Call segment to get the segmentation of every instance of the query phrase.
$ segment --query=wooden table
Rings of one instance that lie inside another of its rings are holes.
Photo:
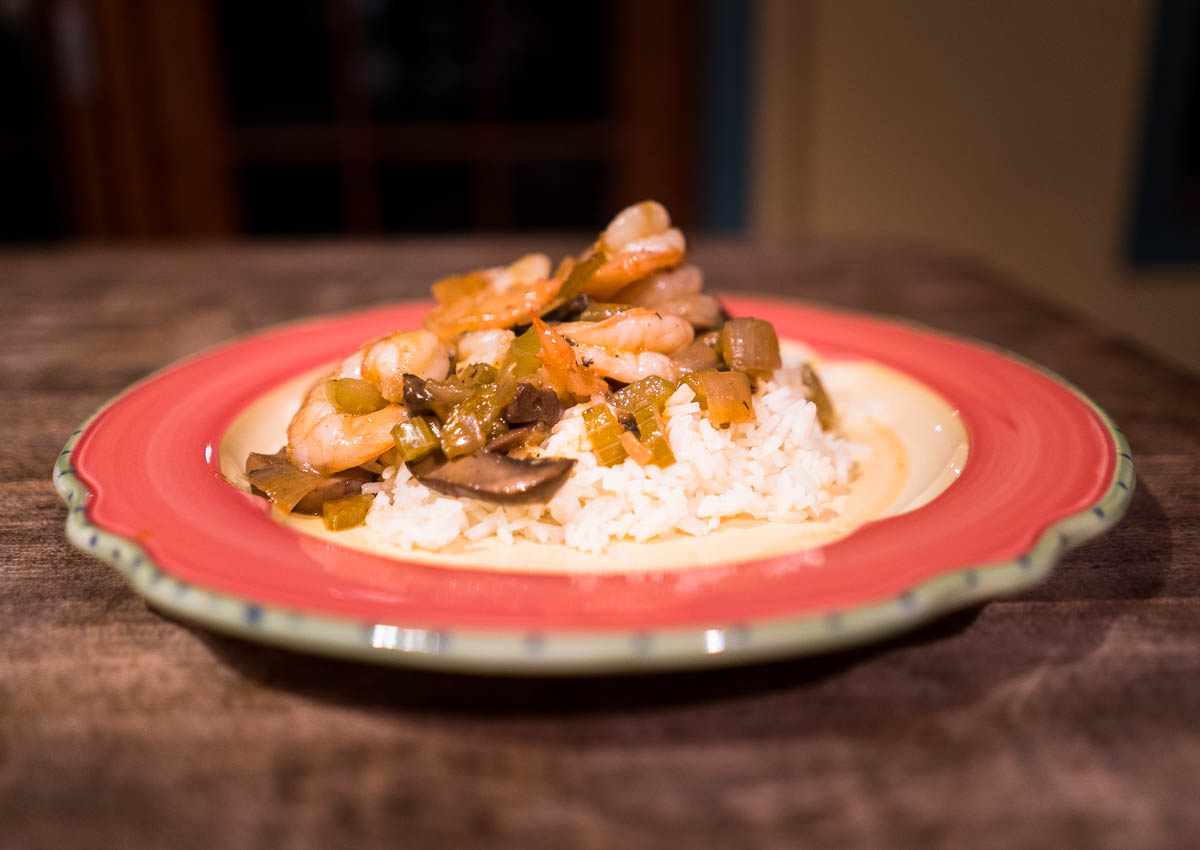
[[[947,618],[902,639],[837,655],[713,673],[575,681],[482,679],[356,666],[259,647],[171,622],[147,609],[113,569],[74,550],[63,537],[65,511],[50,482],[51,463],[70,432],[102,402],[148,372],[205,346],[286,320],[415,296],[445,271],[505,260],[543,239],[178,248],[174,249],[46,249],[0,254],[3,439],[0,443],[0,588],[0,847],[269,847],[700,848],[828,846],[1199,846],[1200,824],[1200,389],[1197,382],[1029,297],[976,263],[907,244],[853,242],[776,245],[706,242],[695,251],[715,288],[759,290],[908,318],[1013,349],[1077,382],[1121,423],[1133,448],[1139,481],[1128,515],[1114,531],[1069,554],[1048,582],[1028,593]]]

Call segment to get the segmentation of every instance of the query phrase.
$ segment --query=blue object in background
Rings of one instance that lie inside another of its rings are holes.
[[[1145,111],[1142,145],[1128,249],[1129,262],[1138,266],[1200,263],[1200,62],[1200,5],[1192,0],[1161,0],[1152,50]]]
[[[745,229],[747,198],[747,149],[750,88],[750,45],[754,4],[737,0],[705,0],[703,46],[707,62],[704,89],[706,107],[704,137],[707,143],[701,153],[701,195],[698,212],[705,229],[724,232],[737,232]]]

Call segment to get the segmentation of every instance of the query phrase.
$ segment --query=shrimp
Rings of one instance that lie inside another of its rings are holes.
[[[635,307],[598,322],[575,322],[555,325],[556,332],[574,343],[598,346],[629,352],[651,351],[658,352],[671,352],[689,344],[694,337],[694,330],[688,321],[677,316],[661,314],[645,308]]]
[[[576,396],[585,397],[606,392],[608,387],[600,375],[593,371],[577,357],[575,349],[565,338],[535,315],[532,319],[532,326],[541,341],[542,349],[540,356],[547,385],[554,389],[562,399]]]
[[[408,419],[407,409],[394,403],[370,414],[353,415],[340,412],[328,395],[328,381],[335,378],[360,378],[376,385],[385,399],[395,402],[402,399],[402,375],[409,372],[428,379],[444,379],[448,373],[449,358],[447,349],[427,330],[395,333],[366,343],[310,389],[287,428],[287,454],[294,463],[327,475],[357,466],[379,456],[394,445],[391,429]]]
[[[360,377],[376,385],[386,400],[395,403],[403,402],[403,374],[410,373],[426,379],[443,380],[449,372],[449,351],[433,333],[424,330],[399,332],[367,343],[343,363],[341,377]],[[358,369],[349,368],[357,361]]]
[[[463,335],[457,343],[457,353],[456,370],[460,375],[469,364],[484,363],[499,367],[516,335],[512,331],[504,329],[489,329],[469,332]]]
[[[433,285],[432,291],[439,303],[424,319],[423,326],[445,341],[465,332],[476,330],[504,328],[529,321],[531,315],[539,312],[555,298],[566,279],[572,264],[564,262],[551,276],[549,258],[544,255],[525,255],[509,266],[477,270],[464,275],[441,279]]]
[[[658,272],[628,285],[617,292],[612,298],[615,303],[646,307],[655,307],[662,302],[688,295],[698,294],[702,291],[704,283],[703,272],[695,265],[687,265],[666,271]]]
[[[638,352],[618,350],[594,345],[578,344],[573,347],[574,353],[580,364],[595,374],[621,382],[629,383],[654,374],[675,381],[680,377],[678,368],[672,359],[666,354],[653,351],[644,351]]]
[[[403,406],[389,405],[376,412],[358,416],[340,413],[329,398],[327,392],[327,379],[323,379],[311,388],[288,427],[288,454],[293,463],[328,475],[366,463],[395,445],[391,432],[394,427],[408,419],[408,412]]]
[[[704,280],[701,272],[696,266],[688,265],[655,274],[626,286],[613,296],[614,303],[650,308],[660,313],[678,316],[690,322],[696,330],[705,330],[719,326],[722,320],[721,305],[715,297],[702,292]]]
[[[600,299],[608,299],[625,286],[654,272],[675,266],[682,262],[686,248],[686,241],[681,231],[670,226],[670,216],[661,204],[653,201],[643,201],[619,212],[601,235],[593,249],[603,251],[607,258],[605,262],[584,285],[581,291]]]

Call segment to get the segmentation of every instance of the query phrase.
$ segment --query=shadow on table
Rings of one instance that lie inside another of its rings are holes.
[[[374,710],[493,720],[597,715],[707,705],[740,712],[740,699],[787,693],[790,718],[761,711],[764,735],[784,721],[818,729],[873,722],[885,715],[917,717],[975,703],[1001,690],[1006,683],[1082,659],[1101,645],[1117,616],[1136,600],[1154,596],[1162,586],[1172,550],[1167,519],[1155,497],[1143,487],[1136,491],[1127,517],[1115,530],[1069,554],[1048,582],[1018,597],[956,612],[891,640],[826,655],[697,672],[573,678],[476,676],[390,668],[300,655],[192,628],[217,658],[259,684],[325,702]],[[1094,604],[1068,616],[1046,608],[1046,603],[1120,599],[1124,604]]]
[[[699,671],[575,677],[470,675],[395,668],[305,656],[192,628],[222,661],[265,686],[281,688],[324,701],[380,708],[494,717],[581,714],[698,703],[814,684],[892,650],[946,640],[968,628],[982,609],[975,607],[953,613],[903,635],[878,644],[818,656]]]

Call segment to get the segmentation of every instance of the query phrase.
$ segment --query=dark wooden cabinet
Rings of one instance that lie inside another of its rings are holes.
[[[686,226],[696,219],[704,76],[699,55],[702,5],[675,0],[601,2],[317,0],[245,3],[228,0],[53,0],[36,8],[54,94],[51,121],[68,229],[86,236],[172,237],[291,233],[371,233],[521,228],[594,230],[621,204],[656,197]]]

